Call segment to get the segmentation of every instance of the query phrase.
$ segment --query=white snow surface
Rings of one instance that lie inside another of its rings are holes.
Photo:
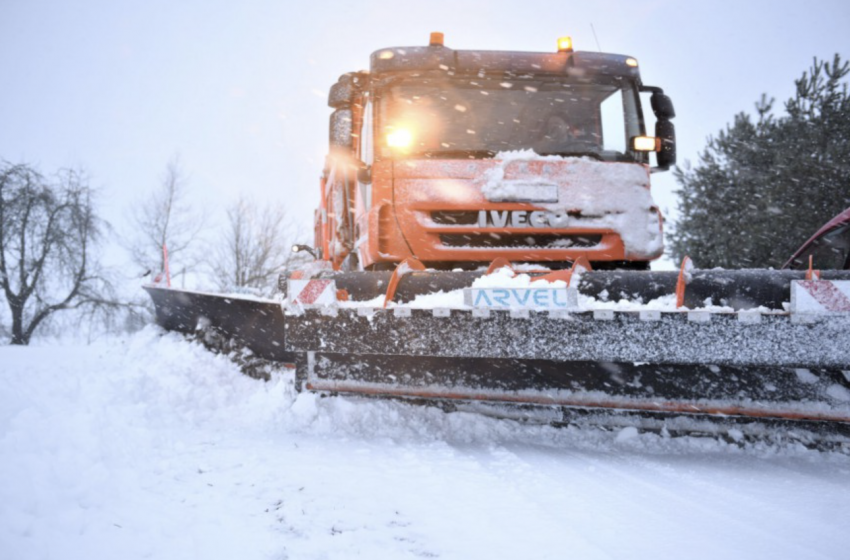
[[[637,293],[635,299],[608,300],[606,296],[597,298],[578,293],[578,311],[611,310],[621,312],[633,312],[649,310],[671,312],[677,311],[675,294],[671,294],[647,301],[640,299]],[[559,280],[551,282],[533,277],[529,274],[503,267],[488,275],[484,275],[473,281],[471,288],[518,288],[541,287],[564,288],[567,284]],[[450,291],[442,291],[418,295],[413,301],[401,304],[390,301],[388,307],[401,306],[422,309],[440,308],[455,309],[471,309],[464,301],[463,289]],[[340,302],[340,307],[383,307],[384,295],[365,301]],[[710,302],[697,310],[715,313],[731,313],[735,311],[730,307],[712,305]],[[759,308],[755,311],[769,312],[768,308]]]
[[[248,378],[226,357],[216,356],[176,335],[151,327],[135,335],[96,343],[0,348],[0,558],[7,559],[235,559],[443,558],[447,559],[676,558],[846,558],[850,540],[845,521],[850,518],[850,459],[845,455],[767,444],[734,445],[706,438],[668,438],[627,428],[613,432],[534,425],[402,403],[295,393],[291,372],[275,373],[269,383]]]

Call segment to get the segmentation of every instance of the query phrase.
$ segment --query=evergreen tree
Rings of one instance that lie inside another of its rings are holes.
[[[681,217],[669,237],[674,260],[689,254],[701,268],[719,267],[727,268],[778,267],[827,220],[850,205],[850,97],[845,79],[850,72],[850,65],[836,54],[832,63],[815,60],[812,67],[797,80],[795,96],[785,103],[785,115],[776,118],[772,112],[773,100],[763,96],[756,106],[756,118],[744,113],[736,115],[732,124],[709,140],[695,167],[677,168],[674,173],[679,184]]]

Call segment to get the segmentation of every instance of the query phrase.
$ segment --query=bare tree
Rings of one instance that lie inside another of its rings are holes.
[[[279,205],[263,205],[261,209],[253,201],[240,197],[227,211],[228,223],[210,263],[214,278],[221,289],[245,288],[268,289],[275,285],[278,271],[287,264],[292,257],[291,248],[294,237],[294,227],[287,217],[285,210]]]
[[[36,170],[28,165],[4,163],[0,169],[0,287],[11,314],[11,344],[27,345],[34,332],[46,319],[59,310],[90,306],[115,305],[105,294],[110,294],[111,287],[101,271],[94,254],[102,229],[107,226],[95,214],[92,201],[93,193],[83,173],[71,170],[60,171],[55,182],[49,182]]]
[[[204,215],[193,207],[187,199],[187,178],[181,168],[179,159],[176,155],[169,161],[161,178],[159,188],[134,206],[130,221],[134,230],[124,245],[129,250],[132,261],[144,270],[159,272],[164,270],[163,245],[167,246],[170,261],[182,265],[177,269],[171,269],[175,276],[179,276],[198,264],[199,259],[193,250],[205,225]]]

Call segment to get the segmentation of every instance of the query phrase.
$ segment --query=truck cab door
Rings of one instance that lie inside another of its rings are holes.
[[[352,111],[348,108],[338,109],[332,114],[330,124],[330,140],[331,152],[328,159],[329,167],[324,185],[324,193],[323,208],[325,212],[325,238],[327,242],[326,258],[331,261],[336,270],[353,248],[352,198],[354,178],[351,164],[352,154]]]
[[[849,208],[821,229],[818,233],[806,242],[782,268],[805,269],[809,267],[809,260],[811,256],[813,268],[821,270],[850,270],[850,210]]]

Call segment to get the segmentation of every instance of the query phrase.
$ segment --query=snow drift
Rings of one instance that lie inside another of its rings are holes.
[[[0,558],[43,558],[554,558],[671,557],[686,549],[694,559],[727,556],[841,558],[850,543],[842,522],[850,516],[847,457],[796,448],[758,445],[742,447],[700,438],[670,439],[626,429],[615,432],[559,429],[399,403],[295,394],[289,372],[274,372],[269,383],[246,378],[227,357],[213,355],[176,335],[149,328],[131,337],[84,345],[0,349]]]

